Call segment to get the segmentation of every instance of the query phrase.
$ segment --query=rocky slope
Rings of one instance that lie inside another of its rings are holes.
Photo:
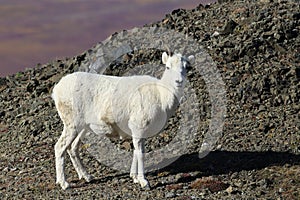
[[[74,188],[63,192],[55,183],[54,156],[53,147],[63,128],[50,97],[52,87],[66,74],[80,70],[94,57],[101,43],[78,56],[55,61],[0,79],[0,139],[1,143],[0,154],[0,199],[80,199],[87,198],[108,199],[275,199],[299,199],[300,195],[300,116],[300,63],[300,15],[299,2],[285,1],[223,1],[206,7],[201,5],[191,10],[175,10],[160,21],[146,26],[163,27],[188,34],[204,47],[216,64],[226,86],[227,114],[223,134],[213,152],[202,159],[198,159],[199,144],[209,121],[210,106],[204,80],[193,71],[188,73],[188,78],[198,92],[203,103],[200,107],[202,112],[200,130],[196,134],[198,138],[190,147],[188,153],[166,168],[147,174],[153,188],[149,191],[141,191],[138,186],[133,184],[128,174],[115,171],[97,162],[85,149],[84,144],[80,150],[89,171],[97,178],[92,183],[88,184],[78,180],[74,170],[67,158],[67,174]],[[143,62],[159,62],[160,52],[152,50],[142,50],[130,54],[119,63],[114,63],[106,70],[106,74],[119,74],[119,71]],[[178,125],[174,119],[166,133],[162,133],[154,139],[150,139],[147,145],[151,149],[167,143],[172,139],[172,132]],[[122,141],[115,144],[129,151],[131,145]]]

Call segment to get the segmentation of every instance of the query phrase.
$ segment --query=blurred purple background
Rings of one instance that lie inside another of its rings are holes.
[[[111,0],[107,1],[101,0],[38,0],[26,0],[22,1],[18,0],[0,0],[0,57],[1,63],[0,76],[5,76],[35,66],[38,62],[43,64],[55,59],[74,56],[90,48],[110,35],[115,32],[136,27],[140,27],[145,24],[162,20],[166,14],[178,8],[192,9],[201,3],[206,4],[215,0],[138,0]]]

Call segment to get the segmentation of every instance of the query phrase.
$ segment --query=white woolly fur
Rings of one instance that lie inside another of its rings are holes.
[[[52,96],[61,119],[63,121],[64,127],[62,134],[55,146],[57,183],[64,189],[68,188],[69,184],[66,180],[64,170],[64,157],[66,150],[69,155],[73,165],[78,174],[79,178],[83,178],[88,182],[92,180],[92,176],[84,168],[78,155],[78,149],[80,138],[90,131],[99,130],[104,134],[111,136],[131,136],[133,141],[134,148],[133,159],[131,167],[130,175],[136,183],[140,184],[142,188],[149,188],[149,184],[144,175],[144,144],[145,138],[157,134],[165,125],[172,112],[176,107],[182,95],[185,81],[186,66],[195,57],[191,56],[187,59],[180,54],[175,54],[171,56],[164,52],[162,55],[162,61],[166,66],[163,76],[159,79],[149,76],[139,76],[119,77],[94,74],[83,72],[78,72],[64,76],[54,88]]]

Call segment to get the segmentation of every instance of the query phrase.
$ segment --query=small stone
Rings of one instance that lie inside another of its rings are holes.
[[[176,194],[173,192],[168,192],[165,194],[165,198],[172,198],[176,197]]]
[[[212,35],[211,37],[217,37],[221,34],[219,32],[215,31]]]
[[[231,186],[229,186],[226,190],[227,193],[231,194],[233,191],[233,187]]]
[[[126,141],[124,142],[123,142],[121,146],[126,150],[128,151],[131,150],[131,146],[130,142]]]
[[[226,35],[229,34],[233,33],[234,30],[238,24],[238,22],[237,24],[234,20],[231,20],[227,21],[223,29],[222,34]]]
[[[175,180],[179,180],[182,176],[182,174],[176,174],[175,176]]]
[[[169,190],[176,190],[184,188],[183,187],[183,185],[181,184],[170,184],[172,185],[167,185],[166,189],[167,188]]]

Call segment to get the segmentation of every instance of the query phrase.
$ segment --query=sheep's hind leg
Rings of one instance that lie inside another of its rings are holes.
[[[71,148],[67,150],[68,153],[70,157],[72,163],[80,179],[84,178],[87,182],[90,182],[93,178],[86,170],[82,163],[80,158],[79,156],[78,149],[80,142],[80,138],[85,134],[85,130],[82,130],[71,144]]]
[[[75,128],[73,127],[68,127],[64,126],[64,128],[62,134],[55,145],[55,150],[56,168],[56,172],[57,178],[56,183],[61,185],[62,189],[66,190],[69,186],[69,184],[66,180],[64,170],[65,166],[64,161],[65,152],[68,147],[69,149],[69,147],[75,138],[76,136]]]

